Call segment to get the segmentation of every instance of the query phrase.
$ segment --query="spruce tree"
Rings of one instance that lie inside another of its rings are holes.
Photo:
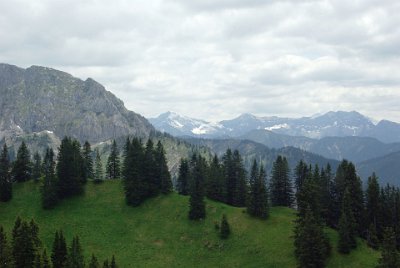
[[[103,268],[110,268],[109,262],[107,258],[103,263]]]
[[[308,176],[309,171],[310,172],[307,164],[302,160],[301,159],[295,168],[295,185],[296,191],[297,193],[300,189],[303,183]]]
[[[303,268],[315,267],[316,268],[325,267],[326,260],[329,254],[329,243],[318,220],[314,218],[314,214],[308,206],[305,210],[304,215],[299,215],[299,218],[296,223],[295,230],[295,235],[294,241],[295,249],[295,253],[298,263],[298,267]]]
[[[392,228],[386,228],[384,232],[384,237],[382,245],[382,255],[380,259],[379,258],[379,263],[378,267],[381,268],[396,268],[400,267],[400,255],[396,247],[396,240],[395,233]]]
[[[376,226],[372,223],[371,223],[367,231],[367,242],[368,246],[369,246],[374,249],[378,249],[379,247],[379,239],[377,233]]]
[[[84,190],[83,186],[85,182],[84,173],[83,157],[80,150],[80,146],[79,142],[68,137],[65,137],[62,141],[59,150],[57,162],[56,170],[58,181],[57,185],[58,195],[59,198],[65,198],[76,195],[82,194]]]
[[[67,267],[67,247],[65,239],[61,230],[60,231],[56,231],[54,240],[53,245],[51,257],[53,267],[62,268]]]
[[[94,175],[93,162],[93,151],[92,151],[90,143],[87,141],[86,141],[83,146],[82,154],[83,160],[83,176],[85,180],[93,179]]]
[[[91,259],[91,260],[89,264],[89,268],[100,268],[100,265],[97,259],[93,253]]]
[[[103,167],[102,164],[100,154],[98,149],[96,149],[95,152],[96,157],[95,158],[95,166],[94,181],[98,183],[98,182],[102,182],[104,179]]]
[[[377,176],[376,176],[374,172],[368,179],[368,186],[366,192],[366,203],[367,223],[366,221],[367,226],[371,226],[372,224],[376,230],[377,226],[379,222],[378,223],[378,218],[380,207],[379,201],[380,189]]]
[[[291,207],[293,202],[293,191],[291,183],[289,176],[289,168],[288,163],[286,157],[278,156],[276,160],[273,164],[272,176],[270,184],[271,194],[271,201],[273,206],[284,206]]]
[[[204,178],[205,180],[204,160],[199,156],[194,155],[192,158],[193,168],[192,174],[193,178],[191,184],[189,204],[190,204],[189,215],[189,220],[195,220],[204,219],[206,216],[204,197]]]
[[[223,170],[218,158],[215,154],[210,164],[207,172],[206,187],[206,194],[208,198],[221,202],[225,202],[226,189],[224,188],[226,187],[223,172]]]
[[[235,150],[233,154],[233,161],[235,178],[234,179],[234,191],[232,203],[233,206],[242,207],[246,206],[248,189],[247,186],[246,176],[246,172],[244,168],[243,161],[240,154],[238,150]]]
[[[356,228],[356,223],[351,205],[351,198],[350,193],[346,188],[343,199],[342,204],[341,216],[339,220],[338,233],[339,233],[338,250],[340,253],[347,254],[351,251],[349,250],[356,248],[357,245],[356,240],[357,229]]]
[[[3,149],[0,156],[0,202],[6,202],[12,199],[12,184],[10,170],[10,163],[8,155],[8,149],[6,144],[4,144]]]
[[[13,244],[12,250],[15,268],[20,268],[33,267],[36,254],[35,240],[32,233],[32,229],[26,221],[22,221],[18,218],[14,226],[13,233]]]
[[[189,193],[190,177],[189,164],[188,160],[184,159],[181,159],[180,161],[178,178],[177,181],[177,190],[180,195],[188,195]]]
[[[144,175],[145,180],[143,184],[143,190],[145,197],[144,195],[145,198],[157,195],[159,192],[159,187],[160,183],[159,178],[156,173],[156,166],[155,155],[154,144],[152,140],[150,139],[149,138],[145,146],[143,164],[142,162]]]
[[[0,268],[5,268],[12,267],[12,261],[10,245],[8,243],[6,234],[3,228],[4,227],[0,225]]]
[[[35,255],[34,262],[32,267],[35,268],[42,268],[42,257],[40,253],[36,253]]]
[[[161,193],[166,194],[170,193],[172,190],[172,186],[171,175],[168,169],[168,167],[164,149],[160,141],[158,141],[155,152],[155,168],[156,166],[155,175],[159,183],[158,187]]]
[[[76,235],[73,239],[72,243],[68,251],[67,262],[67,267],[70,268],[83,268],[85,267],[84,258],[78,235],[77,237]]]
[[[40,178],[42,175],[42,162],[40,154],[37,152],[36,152],[33,157],[33,163],[32,174],[32,178],[37,182]]]
[[[254,161],[252,166],[250,190],[249,198],[249,202],[247,210],[250,215],[256,217],[263,219],[267,218],[269,214],[269,210],[267,190],[265,185],[266,175],[263,167],[261,166],[259,172],[257,169],[257,163]]]
[[[221,220],[220,235],[221,239],[227,239],[229,236],[231,232],[229,224],[227,220],[227,218],[225,214],[224,213]]]
[[[110,266],[110,268],[117,268],[118,267],[116,263],[115,257],[113,254]]]
[[[52,149],[48,148],[46,151],[45,157],[43,163],[44,180],[42,185],[41,194],[42,208],[46,209],[50,209],[54,207],[58,202],[57,187],[57,179],[55,173],[55,168],[54,153]]]
[[[30,180],[32,176],[32,164],[30,158],[30,153],[24,141],[23,141],[20,146],[17,153],[17,157],[13,165],[12,169],[12,173],[13,179],[17,182],[24,182]]]
[[[51,264],[48,257],[46,249],[43,250],[42,259],[42,268],[51,268]]]
[[[109,179],[115,179],[120,178],[121,174],[120,167],[120,161],[118,148],[115,140],[114,139],[111,147],[111,151],[107,161],[107,165],[106,170],[108,180]]]

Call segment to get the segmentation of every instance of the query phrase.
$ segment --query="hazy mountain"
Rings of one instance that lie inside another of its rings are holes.
[[[357,170],[360,176],[365,180],[374,172],[376,173],[379,178],[379,182],[383,187],[388,183],[396,186],[400,186],[400,152],[396,152],[384,156],[368,160],[361,163],[357,164]]]
[[[87,140],[93,143],[120,136],[130,134],[140,136],[148,136],[150,132],[154,130],[153,126],[143,117],[126,109],[122,101],[117,98],[100,84],[89,78],[85,82],[66,73],[45,67],[34,66],[24,69],[9,64],[0,64],[0,139],[46,131],[52,131],[58,138],[66,135],[74,137],[81,141]]]
[[[374,138],[350,136],[346,137],[327,137],[320,139],[313,139],[304,137],[283,135],[266,130],[253,130],[248,133],[239,137],[239,139],[246,139],[261,143],[271,148],[281,148],[287,146],[291,146],[324,156],[324,157],[338,160],[347,159],[355,162],[359,162],[385,155],[393,152],[400,151],[400,143],[386,144]]]
[[[198,119],[192,119],[174,114],[173,119],[165,114],[150,120],[158,130],[168,132],[177,136],[187,136],[208,138],[221,137],[240,137],[252,130],[268,130],[275,133],[293,136],[301,136],[316,139],[320,139],[326,137],[345,137],[350,136],[369,137],[373,137],[383,142],[400,142],[400,124],[384,120],[375,125],[370,119],[355,111],[349,112],[337,111],[339,112],[329,112],[325,114],[312,117],[292,118],[283,118],[274,116],[270,117],[259,117],[249,114],[243,114],[236,118],[213,123]]]

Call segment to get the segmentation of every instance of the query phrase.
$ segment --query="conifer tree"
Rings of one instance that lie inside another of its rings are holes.
[[[110,268],[108,259],[106,259],[103,263],[103,268]]]
[[[267,190],[265,184],[266,175],[263,167],[261,165],[259,173],[257,170],[257,163],[254,161],[252,168],[252,177],[255,177],[253,182],[251,182],[250,187],[249,204],[247,210],[250,215],[263,219],[267,218],[269,214],[269,210]]]
[[[117,268],[118,267],[116,263],[115,257],[113,254],[110,266],[110,268]]]
[[[115,179],[120,178],[121,174],[120,167],[120,161],[118,148],[115,140],[114,139],[111,147],[111,151],[107,161],[107,166],[106,171],[108,180],[109,179]]]
[[[371,224],[372,224],[376,230],[376,228],[379,222],[378,221],[379,210],[380,208],[379,199],[380,189],[377,176],[376,176],[374,172],[368,179],[368,186],[366,192],[366,200],[367,226],[371,226]]]
[[[6,144],[4,144],[3,149],[0,156],[0,202],[6,202],[12,199],[12,184],[10,170],[10,162],[8,156],[8,149]]]
[[[36,253],[35,255],[34,262],[32,267],[35,268],[42,268],[42,255],[41,257],[40,253]]]
[[[51,266],[47,253],[46,249],[43,250],[42,259],[42,268],[51,268]]]
[[[95,152],[96,157],[95,158],[95,169],[94,178],[95,182],[100,182],[104,180],[104,176],[102,163],[101,161],[100,154],[98,149],[96,149]]]
[[[58,181],[57,185],[58,195],[59,198],[64,198],[76,195],[82,194],[84,190],[83,186],[86,180],[84,177],[84,164],[83,157],[80,150],[80,146],[79,142],[68,137],[65,137],[62,141],[59,150],[58,159],[57,163],[56,170]]]
[[[288,163],[285,157],[278,156],[276,160],[273,164],[272,176],[270,185],[271,193],[271,200],[273,206],[284,206],[291,207],[293,202],[293,191],[291,183],[289,176],[289,170]]]
[[[51,258],[53,266],[54,267],[62,268],[67,267],[67,248],[65,238],[61,230],[60,231],[56,231],[55,235],[55,239],[54,239],[52,251]]]
[[[338,231],[339,235],[338,248],[339,253],[348,254],[350,250],[356,248],[357,245],[356,240],[357,229],[356,228],[356,223],[351,205],[351,199],[350,192],[346,189],[343,197],[341,215],[339,222]]]
[[[26,221],[22,221],[18,218],[14,226],[13,233],[13,244],[12,250],[15,268],[20,268],[33,267],[36,254],[35,248],[35,244],[34,239],[32,235],[32,230],[30,226]]]
[[[100,268],[100,265],[97,259],[93,253],[91,259],[91,260],[89,264],[89,268]]]
[[[225,188],[225,183],[223,171],[222,167],[216,154],[214,156],[210,164],[207,172],[206,187],[206,193],[207,197],[213,200],[219,201],[221,202],[225,202],[226,191]]]
[[[189,204],[190,204],[189,215],[189,220],[195,220],[204,219],[206,216],[204,197],[204,182],[205,172],[203,164],[204,164],[203,159],[199,156],[194,155],[192,158],[192,163],[193,167],[192,174],[193,178],[191,184]]]
[[[297,207],[298,213],[300,217],[304,217],[306,209],[310,209],[313,214],[314,220],[321,221],[321,206],[320,199],[321,190],[319,186],[318,181],[315,176],[317,173],[312,174],[312,169],[310,168],[309,172],[304,180],[300,189],[296,194],[297,203]]]
[[[297,193],[300,189],[304,181],[308,176],[309,170],[307,164],[302,160],[301,159],[295,168],[295,185],[296,191]]]
[[[8,243],[6,234],[3,228],[3,226],[0,226],[0,268],[5,268],[12,267],[12,261],[10,245]]]
[[[179,172],[177,182],[177,190],[180,195],[187,195],[189,194],[190,176],[189,165],[188,160],[184,159],[181,159],[180,161]]]
[[[158,187],[161,193],[166,194],[170,193],[172,190],[172,186],[171,175],[168,169],[168,167],[164,149],[160,141],[158,141],[155,152],[155,166],[156,168],[155,173],[155,177],[159,179],[155,180],[159,183]]]
[[[85,181],[86,181],[93,178],[94,177],[93,158],[93,151],[92,151],[90,143],[87,141],[86,141],[83,146],[82,154],[83,160],[83,176]]]
[[[72,243],[68,251],[67,262],[67,267],[72,268],[83,268],[85,267],[84,258],[78,235],[77,237],[76,235],[73,239]]]
[[[376,226],[372,223],[371,223],[367,231],[367,242],[368,246],[369,246],[374,249],[378,249],[379,247],[379,239],[377,233]]]
[[[315,267],[315,268],[324,267],[330,250],[328,241],[318,220],[314,218],[314,214],[308,206],[305,210],[304,215],[299,215],[300,218],[297,220],[295,230],[295,239],[294,243],[295,247],[295,253],[298,263],[298,267],[302,268]]]
[[[32,164],[30,158],[30,153],[24,141],[23,141],[20,146],[17,153],[17,157],[13,165],[12,170],[12,175],[15,181],[20,182],[22,182],[30,180],[32,176]]]
[[[145,198],[157,195],[159,192],[159,186],[160,184],[159,177],[157,177],[155,168],[156,164],[155,157],[154,142],[150,139],[149,138],[146,144],[144,152],[143,169],[145,180],[143,186],[143,190],[145,194]]]
[[[396,268],[400,267],[400,255],[396,247],[396,239],[395,234],[392,228],[386,228],[384,232],[384,237],[382,247],[382,255],[380,259],[379,258],[379,263],[378,267],[381,268]]]
[[[238,150],[235,150],[233,154],[234,176],[234,181],[233,179],[234,187],[234,191],[232,203],[233,206],[242,207],[246,206],[247,199],[247,195],[248,191],[246,177],[246,172],[244,168],[243,161],[240,155]]]
[[[227,218],[225,214],[224,213],[221,220],[220,235],[221,239],[227,239],[229,236],[231,232],[229,224],[227,220]]]
[[[57,187],[57,180],[55,174],[55,168],[54,153],[52,149],[48,148],[46,151],[45,157],[43,162],[43,166],[44,178],[43,185],[41,191],[41,195],[42,207],[45,209],[50,209],[54,207],[58,202]]]
[[[42,175],[42,162],[40,154],[37,152],[36,152],[33,157],[33,161],[32,178],[37,182],[39,180]]]

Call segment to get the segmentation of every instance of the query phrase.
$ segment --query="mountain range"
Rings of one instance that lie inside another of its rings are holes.
[[[268,130],[278,134],[282,134],[290,136],[299,136],[317,139],[325,137],[344,137],[351,136],[376,138],[382,142],[387,143],[400,142],[400,124],[386,120],[382,120],[376,124],[369,118],[355,111],[349,112],[340,111],[336,112],[330,112],[324,114],[312,117],[290,118],[286,118],[274,116],[266,117],[260,117],[250,114],[243,114],[233,119],[216,122],[208,122],[205,120],[195,119],[172,112],[167,112],[162,114],[155,118],[148,119],[156,129],[167,132],[176,136],[186,136],[208,138],[221,138],[231,137],[235,138],[246,134],[252,130]]]

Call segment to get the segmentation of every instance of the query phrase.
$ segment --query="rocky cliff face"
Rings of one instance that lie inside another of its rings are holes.
[[[133,135],[143,137],[147,137],[154,129],[146,119],[138,114],[127,110],[122,102],[100,84],[90,78],[84,81],[63,72],[44,67],[34,66],[24,69],[14,66],[0,63],[0,139],[37,132],[50,131],[59,137],[68,136],[74,137],[82,142],[86,140],[92,143],[100,142],[108,139],[126,135]]]

